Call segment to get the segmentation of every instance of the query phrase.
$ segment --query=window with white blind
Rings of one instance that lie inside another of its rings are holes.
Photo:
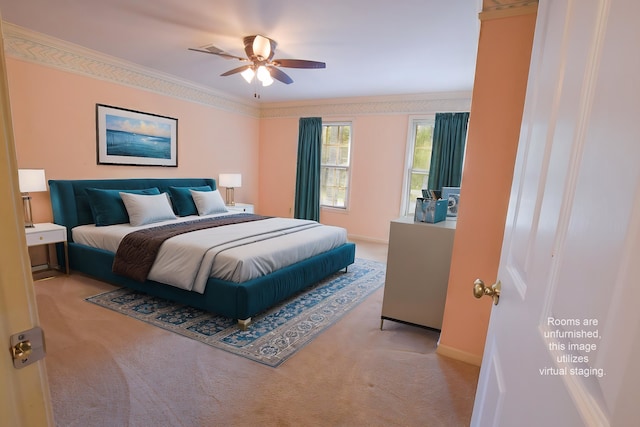
[[[329,122],[323,123],[322,130],[321,175],[320,205],[324,207],[341,208],[345,210],[348,206],[349,183],[350,171],[350,155],[352,135],[352,126],[350,122]]]
[[[415,211],[415,205],[417,197],[422,197],[422,190],[427,188],[428,183],[432,149],[432,140],[435,120],[435,116],[424,117],[410,117],[409,123],[407,147],[405,174],[401,211],[401,215],[413,215]]]

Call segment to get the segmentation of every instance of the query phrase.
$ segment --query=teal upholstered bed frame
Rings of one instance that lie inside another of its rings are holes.
[[[75,226],[94,223],[85,188],[124,189],[140,189],[156,187],[162,192],[167,191],[169,186],[197,186],[208,185],[215,189],[216,185],[215,180],[204,178],[168,178],[166,179],[119,179],[97,180],[49,180],[54,223],[67,226],[69,263],[70,269],[116,285],[130,288],[235,319],[244,327],[249,324],[251,317],[286,299],[297,292],[346,267],[354,262],[355,254],[355,244],[347,243],[337,248],[302,261],[262,277],[242,283],[238,283],[210,278],[203,294],[185,290],[153,281],[139,282],[116,274],[111,271],[115,253],[94,248],[73,242],[71,230]]]

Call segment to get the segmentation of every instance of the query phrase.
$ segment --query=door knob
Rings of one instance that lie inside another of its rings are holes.
[[[486,287],[484,283],[481,279],[476,279],[474,282],[474,287],[473,292],[475,297],[479,299],[484,295],[491,296],[493,300],[494,305],[498,305],[501,288],[501,283],[499,280],[494,284],[490,287]]]
[[[16,344],[12,349],[12,354],[14,359],[26,359],[32,352],[32,345],[30,341],[26,340],[27,341],[22,341]]]

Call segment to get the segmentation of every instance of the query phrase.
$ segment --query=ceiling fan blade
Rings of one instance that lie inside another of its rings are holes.
[[[221,76],[227,76],[245,71],[246,70],[249,68],[251,68],[252,65],[243,65],[245,66],[238,67],[221,74]]]
[[[270,65],[266,67],[269,69],[269,70],[271,77],[283,83],[288,84],[293,83],[293,80],[285,73],[277,68],[273,66]]]
[[[290,68],[320,69],[326,68],[326,64],[323,62],[305,60],[293,59],[276,59],[272,61],[273,65]]]
[[[219,52],[212,50],[207,49],[191,48],[187,48],[190,50],[198,52],[210,54],[220,56],[227,59],[237,59],[241,61],[247,61],[247,58],[244,58],[229,54],[224,52],[220,50]],[[216,49],[218,48],[213,48]]]

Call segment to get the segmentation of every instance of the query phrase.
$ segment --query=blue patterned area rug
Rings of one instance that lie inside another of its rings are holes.
[[[272,367],[277,367],[360,303],[369,295],[383,285],[385,278],[385,264],[371,260],[358,259],[348,268],[348,273],[339,272],[308,288],[290,299],[255,317],[247,330],[243,331],[238,328],[236,320],[220,316],[138,292],[123,288],[90,297],[85,300],[162,328]]]

